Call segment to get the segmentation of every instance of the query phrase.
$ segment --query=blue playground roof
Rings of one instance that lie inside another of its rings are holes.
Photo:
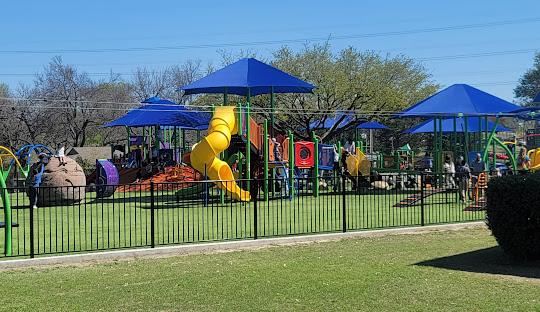
[[[104,125],[104,127],[126,126],[133,127],[156,126],[177,126],[185,129],[202,130],[207,128],[211,116],[207,113],[203,113],[190,110],[184,106],[180,105],[168,100],[153,97],[141,102],[145,104],[138,108],[131,110],[123,116]]]
[[[409,129],[404,131],[404,133],[414,134],[423,133],[434,133],[434,119],[430,119],[415,126]],[[467,124],[467,132],[471,133],[476,132],[485,132],[485,128],[486,126],[484,118],[473,117],[469,117]],[[454,118],[448,118],[442,120],[442,133],[450,133],[454,131]],[[456,118],[456,132],[465,132],[465,118]],[[496,132],[510,132],[511,130],[501,125],[497,125]],[[488,131],[492,131],[495,124],[488,120]],[[440,126],[437,124],[437,128]]]
[[[423,100],[398,114],[397,117],[419,117],[442,116],[457,116],[461,114],[465,116],[486,115],[494,115],[513,111],[521,107],[465,84],[454,84]]]
[[[341,128],[348,124],[350,122],[354,120],[354,116],[346,114],[340,113],[333,117],[329,117],[323,120],[317,120],[310,123],[310,128],[313,129],[329,129],[333,127],[336,123],[339,123],[336,128]]]
[[[218,93],[223,94],[225,93],[245,96],[249,93],[253,96],[272,93],[272,88],[274,93],[312,93],[314,86],[276,68],[252,58],[244,58],[190,84],[180,87],[179,90],[183,90],[185,94]]]
[[[534,103],[539,103],[540,101],[540,91],[535,97],[533,100]]]
[[[364,122],[357,126],[358,129],[388,129],[390,128],[381,123],[373,121],[369,122]]]

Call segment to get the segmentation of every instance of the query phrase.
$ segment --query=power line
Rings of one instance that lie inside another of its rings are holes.
[[[497,51],[474,53],[460,54],[452,55],[434,56],[430,57],[416,58],[417,61],[438,61],[460,59],[487,57],[521,54],[532,53],[539,50],[535,48],[531,48],[529,49],[509,50]],[[83,72],[90,76],[109,76],[118,75],[133,76],[137,73],[117,72],[112,71],[110,72]],[[0,76],[35,76],[35,73],[0,73]],[[151,72],[141,72],[144,73],[153,73]]]
[[[334,36],[313,37],[278,40],[256,41],[251,41],[231,43],[202,44],[167,46],[143,47],[115,48],[79,49],[32,50],[17,49],[15,50],[0,50],[0,53],[7,54],[47,54],[80,53],[96,53],[129,52],[159,51],[176,50],[197,49],[214,48],[221,48],[283,44],[299,43],[323,41],[330,41],[352,39],[372,38],[379,37],[397,36],[426,33],[440,32],[471,29],[478,29],[509,25],[540,22],[540,17],[528,18],[509,20],[505,20],[483,23],[468,24],[451,26],[426,28],[395,31]]]
[[[431,61],[450,60],[457,59],[472,58],[485,57],[505,55],[522,54],[526,53],[530,53],[538,51],[538,49],[533,48],[531,49],[508,50],[504,51],[494,51],[488,52],[472,53],[452,55],[417,58],[417,60],[422,61]]]
[[[289,108],[277,107],[273,109],[275,113],[283,113],[287,115],[321,115],[325,116],[332,115],[343,115],[376,116],[389,117],[394,116],[401,111],[391,110],[374,110],[352,109],[347,110],[343,109],[302,108]],[[179,104],[149,104],[134,102],[111,102],[99,101],[77,100],[49,99],[44,99],[36,98],[32,99],[26,98],[0,97],[0,100],[9,100],[17,102],[25,101],[30,102],[60,103],[65,102],[88,104],[103,104],[128,105],[132,105],[132,107],[122,107],[116,108],[112,107],[90,106],[78,109],[100,111],[104,110],[113,111],[128,111],[142,104],[150,107],[153,105],[175,107]],[[208,113],[212,112],[214,105],[192,105],[186,104],[182,106],[189,108],[191,112]],[[73,107],[32,104],[30,105],[25,105],[24,108],[45,109],[49,110],[54,109],[74,109]],[[271,113],[272,109],[268,107],[262,107],[252,106],[250,109],[252,113]],[[151,112],[159,111],[162,112],[178,112],[178,110],[170,108],[170,110],[146,108],[144,109],[139,108],[136,110]],[[0,104],[0,107],[15,108],[21,108],[20,104],[8,104]],[[426,115],[438,115],[438,112],[425,112]]]

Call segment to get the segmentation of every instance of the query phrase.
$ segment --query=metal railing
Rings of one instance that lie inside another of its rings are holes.
[[[264,180],[250,179],[251,201],[239,201],[234,194],[223,192],[213,181],[137,184],[119,187],[112,196],[105,198],[96,198],[96,192],[85,186],[55,187],[39,187],[36,208],[32,208],[26,188],[9,188],[8,192],[12,203],[12,256],[29,256],[81,252],[199,242],[247,239],[316,233],[335,232],[471,221],[484,219],[483,204],[483,188],[477,188],[472,182],[467,185],[450,176],[421,173],[397,173],[380,176],[374,181],[368,181],[362,177],[334,175],[315,177],[295,177],[292,181],[287,178],[268,180],[268,201],[262,190]],[[248,180],[220,181],[220,186],[229,189],[248,186]],[[472,196],[472,201],[460,202],[459,188],[465,189],[465,197]],[[0,228],[0,249],[5,250],[5,230]],[[319,194],[314,193],[314,183],[319,184]]]

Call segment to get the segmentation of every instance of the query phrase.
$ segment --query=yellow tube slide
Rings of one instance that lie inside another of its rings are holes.
[[[233,172],[227,163],[217,158],[220,153],[228,148],[231,140],[231,135],[238,132],[234,106],[224,106],[222,107],[216,107],[214,114],[210,122],[207,135],[193,147],[190,157],[192,167],[201,173],[206,175],[215,182],[218,187],[230,193],[235,200],[250,201],[250,193],[240,188],[234,180]]]
[[[530,162],[531,164],[529,169],[532,171],[538,171],[540,168],[540,148],[535,149],[531,150],[528,153],[529,159],[530,157]]]

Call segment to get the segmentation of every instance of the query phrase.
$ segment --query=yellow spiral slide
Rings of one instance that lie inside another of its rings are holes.
[[[217,187],[226,191],[236,200],[246,201],[250,201],[250,193],[240,188],[234,179],[233,173],[228,164],[217,157],[220,153],[229,147],[231,140],[231,135],[238,133],[238,126],[236,121],[235,110],[235,106],[224,106],[222,107],[216,107],[214,114],[210,122],[207,135],[193,147],[190,157],[192,167],[201,173],[204,174],[214,181]]]

